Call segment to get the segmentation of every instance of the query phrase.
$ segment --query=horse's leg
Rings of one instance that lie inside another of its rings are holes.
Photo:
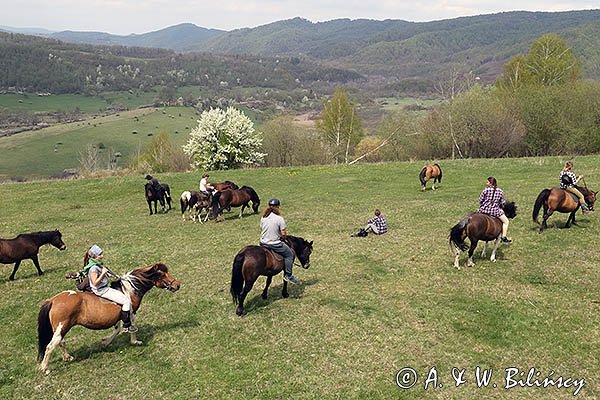
[[[239,218],[242,218],[243,212],[245,208],[247,205],[247,203],[243,203],[245,204],[242,204],[240,211]]]
[[[432,186],[432,190],[436,190],[436,184],[437,178],[434,178],[434,180]]]
[[[468,254],[468,258],[467,267],[471,267],[475,266],[475,265],[472,259],[473,255],[474,252],[477,246],[478,242],[477,240],[472,240],[471,243]]]
[[[483,250],[481,254],[481,258],[485,258],[488,247],[488,241],[485,241],[484,243]]]
[[[288,283],[284,279],[283,283],[282,296],[284,298],[288,298],[289,296],[289,294],[287,290]]]
[[[492,262],[496,262],[496,252],[500,242],[500,237],[502,236],[498,236],[495,241],[492,253],[490,259]],[[487,241],[486,244],[487,246]]]
[[[540,232],[548,228],[547,223],[548,218],[553,214],[554,210],[550,209],[549,209],[547,213],[544,214],[542,225],[540,229]]]
[[[32,257],[32,260],[37,269],[39,277],[40,276],[44,274],[44,273],[41,269],[38,258],[37,254]]]
[[[262,294],[262,298],[266,300],[268,296],[268,289],[272,281],[272,276],[268,276],[267,279],[265,287]]]
[[[565,228],[570,228],[571,224],[571,222],[575,222],[574,221],[575,214],[577,210],[573,211],[572,211],[569,216],[566,223]]]
[[[135,345],[141,345],[144,343],[141,341],[137,340],[137,332],[133,332],[131,333],[130,334],[130,344]],[[137,314],[133,312],[132,311],[130,316],[132,325],[135,325],[137,318]]]
[[[51,354],[54,350],[61,342],[63,338],[61,334],[63,326],[63,322],[60,322],[57,327],[49,344],[47,345],[44,357],[39,367],[42,372],[49,373],[48,369],[48,365],[50,358]]]
[[[11,274],[9,278],[11,281],[15,279],[15,275],[19,267],[22,260],[20,260],[16,262],[12,273]]]
[[[459,262],[460,253],[460,249],[456,246],[454,246],[455,254],[454,266],[456,269],[460,269]]]
[[[74,357],[69,354],[66,348],[65,342],[63,338],[59,344],[62,355],[63,361],[70,362],[74,360]]]
[[[150,213],[150,215],[153,215],[152,208],[152,202],[151,200],[147,200],[148,205]]]
[[[114,328],[113,332],[109,335],[101,339],[101,346],[103,347],[107,347],[113,340],[121,331],[121,322],[119,321],[114,327]]]
[[[238,298],[238,306],[236,312],[237,316],[242,316],[244,313],[244,309],[243,304],[246,297],[249,292],[252,288],[254,284],[254,281],[250,282],[249,281],[245,281],[244,287]]]

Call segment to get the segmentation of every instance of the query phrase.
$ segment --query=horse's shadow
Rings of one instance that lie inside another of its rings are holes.
[[[586,228],[590,223],[590,219],[579,219],[574,222],[572,222],[570,226],[567,226],[566,220],[562,221],[558,220],[550,221],[546,229],[544,230],[553,229],[559,229],[561,230],[566,229],[570,229],[576,227],[582,228]],[[536,225],[531,228],[531,231],[540,232],[540,226]]]
[[[235,212],[231,212],[226,218],[222,213],[220,216],[220,220],[217,222],[231,221],[239,219],[244,219],[245,218],[254,216],[258,214],[253,212],[249,213],[245,210],[241,218],[239,216],[239,212],[233,213]]]
[[[253,310],[258,310],[274,302],[283,299],[287,299],[282,296],[283,283],[276,285],[272,284],[269,288],[268,298],[263,300],[261,295],[264,288],[264,281],[263,285],[259,286],[255,284],[254,288],[260,288],[260,293],[258,293],[254,296],[246,301],[244,305],[245,312],[247,313]],[[288,284],[288,291],[289,295],[288,300],[294,298],[301,298],[306,287],[318,283],[319,279],[315,277],[309,278],[311,279],[302,280],[300,284],[292,285],[294,284]]]

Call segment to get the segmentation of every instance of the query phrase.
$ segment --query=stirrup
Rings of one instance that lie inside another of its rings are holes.
[[[138,330],[138,328],[132,325],[128,326],[130,327],[123,327],[122,330],[123,333],[136,333]]]

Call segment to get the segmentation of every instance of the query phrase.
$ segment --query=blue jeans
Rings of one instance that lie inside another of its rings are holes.
[[[272,250],[276,253],[280,255],[284,258],[284,275],[288,276],[292,275],[292,270],[294,259],[294,253],[287,244],[282,242],[275,244],[270,244],[260,243],[260,245],[267,248]]]

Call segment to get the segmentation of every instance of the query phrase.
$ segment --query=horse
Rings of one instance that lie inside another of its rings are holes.
[[[66,249],[66,245],[62,240],[62,234],[57,230],[52,231],[44,231],[21,234],[12,239],[0,239],[0,263],[7,264],[15,263],[13,271],[9,279],[13,280],[22,260],[27,259],[31,259],[37,269],[39,277],[43,274],[38,261],[38,252],[40,247],[46,244],[50,244],[62,251]]]
[[[241,206],[239,218],[242,218],[242,215],[245,208],[249,206],[249,202],[252,201],[252,207],[255,214],[258,213],[258,209],[260,204],[260,200],[256,192],[250,186],[244,186],[237,190],[228,189],[223,191],[216,192],[213,197],[211,208],[211,214],[214,219],[221,214],[223,210],[232,206],[237,207]]]
[[[221,183],[211,183],[211,185],[216,191],[220,191],[228,189],[232,189],[234,190],[239,189],[238,185],[230,181],[227,180]]]
[[[41,306],[38,317],[38,359],[41,363],[39,367],[41,371],[48,373],[48,365],[52,351],[59,345],[64,361],[72,361],[73,357],[69,355],[64,343],[64,338],[73,326],[80,325],[89,329],[98,330],[114,327],[113,333],[102,339],[101,345],[106,348],[121,331],[120,317],[121,306],[89,292],[64,291],[44,302]],[[111,287],[122,290],[131,298],[133,317],[139,308],[144,295],[154,286],[173,292],[177,291],[181,284],[169,274],[167,266],[159,262],[129,272],[122,276],[120,281],[111,283]],[[138,345],[143,343],[137,340],[136,333],[130,333],[130,343]]]
[[[167,203],[169,211],[171,208],[171,200],[170,189],[168,184],[160,184],[158,191],[155,188],[151,183],[145,183],[145,194],[148,205],[150,211],[150,215],[153,215],[152,209],[151,202],[154,202],[154,213],[157,213],[157,201],[160,202],[163,212],[165,212],[165,199]]]
[[[212,200],[212,194],[210,193],[206,195],[200,192],[192,191],[184,191],[180,197],[181,214],[184,221],[185,221],[185,211],[189,209],[189,216],[192,221],[196,221],[203,222],[201,216],[202,211],[206,209],[206,216],[204,222],[208,221],[210,207]]]
[[[230,291],[234,304],[237,304],[236,314],[241,317],[244,313],[244,308],[243,303],[248,293],[252,288],[258,277],[262,275],[267,277],[266,285],[262,293],[262,298],[266,300],[268,289],[272,281],[272,277],[280,273],[284,267],[283,259],[279,255],[267,248],[254,245],[243,247],[235,256],[233,264]],[[285,238],[285,242],[293,251],[300,262],[301,266],[307,270],[310,266],[310,256],[313,249],[313,241],[309,242],[302,238],[289,235]],[[283,285],[282,296],[285,298],[289,297],[287,289],[287,283],[284,279]]]
[[[563,213],[570,213],[565,226],[570,229],[571,223],[575,224],[575,216],[576,212],[580,207],[579,200],[576,195],[559,188],[554,188],[550,189],[546,188],[541,191],[538,196],[535,203],[532,215],[533,221],[540,226],[540,233],[547,228],[547,219],[556,211]],[[593,211],[597,193],[586,188],[575,186],[584,196],[586,202],[590,210]],[[538,221],[539,210],[543,207],[544,211],[542,225]]]
[[[480,239],[486,242],[481,257],[485,257],[487,249],[488,242],[494,240],[494,247],[490,259],[492,262],[496,262],[496,251],[498,247],[502,231],[502,223],[499,218],[480,213],[469,213],[460,220],[461,221],[450,229],[450,246],[454,248],[455,256],[454,267],[460,270],[459,263],[460,252],[469,249],[467,266],[472,267],[475,265],[472,260],[473,254]],[[517,212],[517,208],[514,202],[507,202],[502,207],[508,219],[516,218]],[[470,246],[467,245],[464,240],[468,237],[470,241]]]
[[[431,178],[435,178],[432,186],[432,190],[436,189],[435,183],[437,182],[441,183],[442,177],[442,170],[439,164],[436,163],[432,165],[428,165],[424,166],[419,175],[419,179],[422,185],[421,191],[426,191],[426,184]]]

